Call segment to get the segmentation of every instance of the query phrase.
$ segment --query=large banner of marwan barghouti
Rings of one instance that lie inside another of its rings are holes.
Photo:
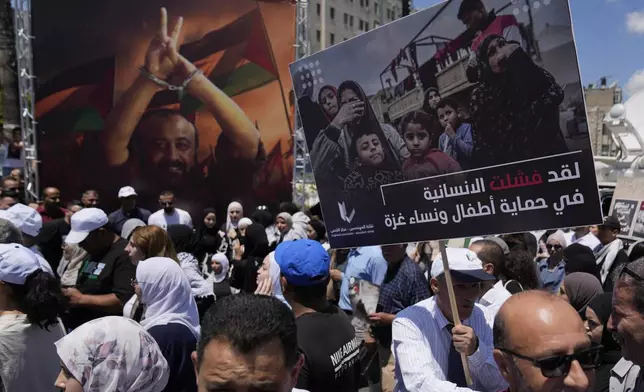
[[[451,0],[378,28],[291,64],[292,78],[331,245],[335,248],[452,238],[594,224],[602,220],[568,0],[521,1],[495,0],[470,1]]]
[[[291,198],[292,156],[292,89],[287,66],[293,59],[295,7],[290,0],[140,0],[64,1],[32,0],[36,84],[36,109],[38,125],[41,182],[43,186],[56,186],[62,189],[64,199],[78,199],[84,189],[99,189],[104,209],[115,206],[118,188],[132,185],[139,193],[139,205],[156,211],[159,191],[172,189],[177,197],[177,206],[188,210],[198,222],[205,207],[215,207],[223,216],[227,204],[235,198],[250,208],[255,204]],[[180,93],[164,84],[186,87]]]

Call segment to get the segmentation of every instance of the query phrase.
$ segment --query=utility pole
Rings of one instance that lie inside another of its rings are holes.
[[[320,0],[321,11],[320,16],[320,20],[321,26],[320,30],[321,34],[320,41],[321,48],[319,49],[324,50],[326,47],[326,24],[327,26],[326,17],[327,9],[326,4],[326,0]]]

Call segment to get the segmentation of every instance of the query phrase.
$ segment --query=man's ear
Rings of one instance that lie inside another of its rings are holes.
[[[484,264],[483,268],[486,273],[490,275],[494,275],[495,271],[494,265],[491,263],[487,263],[485,264]]]
[[[297,384],[298,379],[300,371],[303,366],[305,359],[304,355],[300,354],[297,362],[293,368],[292,368],[291,372],[292,388],[294,388]]]
[[[198,378],[199,380],[198,372],[199,374],[198,360],[198,356],[196,351],[194,351],[191,353],[191,357],[193,364],[197,382],[198,385]]]
[[[510,383],[511,373],[512,375],[511,368],[512,364],[508,360],[506,355],[498,349],[493,349],[493,356],[498,367],[500,372],[505,379]]]

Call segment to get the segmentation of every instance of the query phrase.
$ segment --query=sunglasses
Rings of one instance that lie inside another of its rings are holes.
[[[598,368],[602,364],[601,357],[603,350],[603,346],[597,345],[580,351],[571,355],[561,355],[548,357],[540,359],[524,356],[513,351],[502,348],[497,348],[502,352],[530,362],[536,367],[540,369],[544,377],[549,378],[567,377],[571,367],[572,361],[576,360],[584,370],[590,370]]]
[[[557,250],[561,250],[562,248],[562,246],[557,244],[558,245],[548,244],[547,243],[546,248],[549,250],[553,249]]]

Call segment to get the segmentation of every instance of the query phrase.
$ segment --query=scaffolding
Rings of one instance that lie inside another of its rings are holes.
[[[39,183],[37,142],[35,112],[34,76],[33,69],[33,55],[31,41],[34,37],[31,34],[31,7],[30,0],[16,0],[14,4],[14,18],[18,85],[19,89],[20,123],[22,132],[25,192],[25,201],[30,202],[37,202],[39,199],[40,187]]]
[[[314,182],[311,173],[307,173],[307,167],[309,163],[309,157],[300,118],[299,113],[295,114],[295,124],[293,136],[293,154],[294,158],[292,188],[293,192],[293,202],[304,207],[311,196],[310,194],[314,188]],[[296,15],[295,56],[296,60],[303,58],[310,55],[309,24],[309,0],[298,0],[296,4]]]

